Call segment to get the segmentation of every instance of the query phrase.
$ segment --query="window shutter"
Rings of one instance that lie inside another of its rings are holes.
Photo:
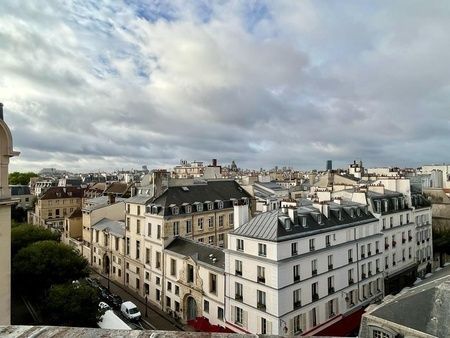
[[[289,320],[288,331],[289,334],[291,335],[295,334],[294,329],[294,320],[293,318]],[[281,327],[284,328],[284,326]],[[284,335],[284,332],[283,333]]]
[[[235,306],[231,306],[231,320],[234,324],[235,320],[235,319],[236,313],[235,315],[236,310]]]
[[[243,324],[244,328],[247,328],[248,326],[248,313],[247,311],[243,311]]]

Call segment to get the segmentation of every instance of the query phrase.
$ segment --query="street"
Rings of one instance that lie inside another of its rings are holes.
[[[138,307],[142,315],[142,320],[137,323],[133,323],[126,319],[119,312],[121,311],[115,311],[128,325],[134,329],[156,330],[177,331],[191,331],[191,328],[177,322],[152,304],[148,301],[147,310],[147,316],[145,316],[146,310],[145,301],[135,295],[130,291],[111,280],[110,281],[110,291],[115,294],[121,297],[123,301],[131,301]],[[99,280],[103,286],[107,287],[108,283],[106,277],[103,276],[92,270],[91,276]]]

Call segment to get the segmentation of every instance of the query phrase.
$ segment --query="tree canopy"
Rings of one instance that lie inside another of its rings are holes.
[[[39,175],[38,174],[31,172],[22,173],[20,172],[13,172],[9,174],[9,184],[12,185],[28,185],[32,177],[36,177]]]
[[[18,251],[24,248],[33,243],[46,240],[59,241],[60,235],[59,233],[52,232],[51,230],[40,227],[27,224],[21,224],[16,226],[12,227],[11,232],[11,246],[12,256],[14,257]]]
[[[70,246],[51,240],[47,240],[34,243],[20,250],[13,259],[12,264],[12,269],[14,282],[26,292],[43,292],[48,289],[51,285],[64,283],[88,276],[89,273],[87,260],[74,251]]]
[[[44,307],[45,309],[46,324],[63,326],[88,327],[96,327],[99,319],[103,312],[99,310],[99,298],[98,291],[85,283],[69,283],[52,286],[50,290]]]

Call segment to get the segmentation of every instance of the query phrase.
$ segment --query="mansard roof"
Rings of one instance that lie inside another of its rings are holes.
[[[281,210],[276,210],[263,213],[256,216],[247,223],[234,230],[231,234],[252,238],[278,242],[309,236],[314,234],[332,231],[343,228],[350,227],[372,222],[377,220],[371,213],[366,210],[365,206],[356,203],[343,205],[331,202],[327,204],[330,210],[327,217],[317,209],[311,206],[305,206],[297,207],[294,213],[294,222],[287,214]],[[303,219],[306,219],[306,226],[302,225]],[[291,222],[288,228],[285,222]]]

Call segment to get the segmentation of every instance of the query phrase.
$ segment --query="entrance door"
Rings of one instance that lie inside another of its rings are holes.
[[[187,320],[194,320],[197,316],[197,305],[195,299],[191,297],[189,297],[187,301]]]

